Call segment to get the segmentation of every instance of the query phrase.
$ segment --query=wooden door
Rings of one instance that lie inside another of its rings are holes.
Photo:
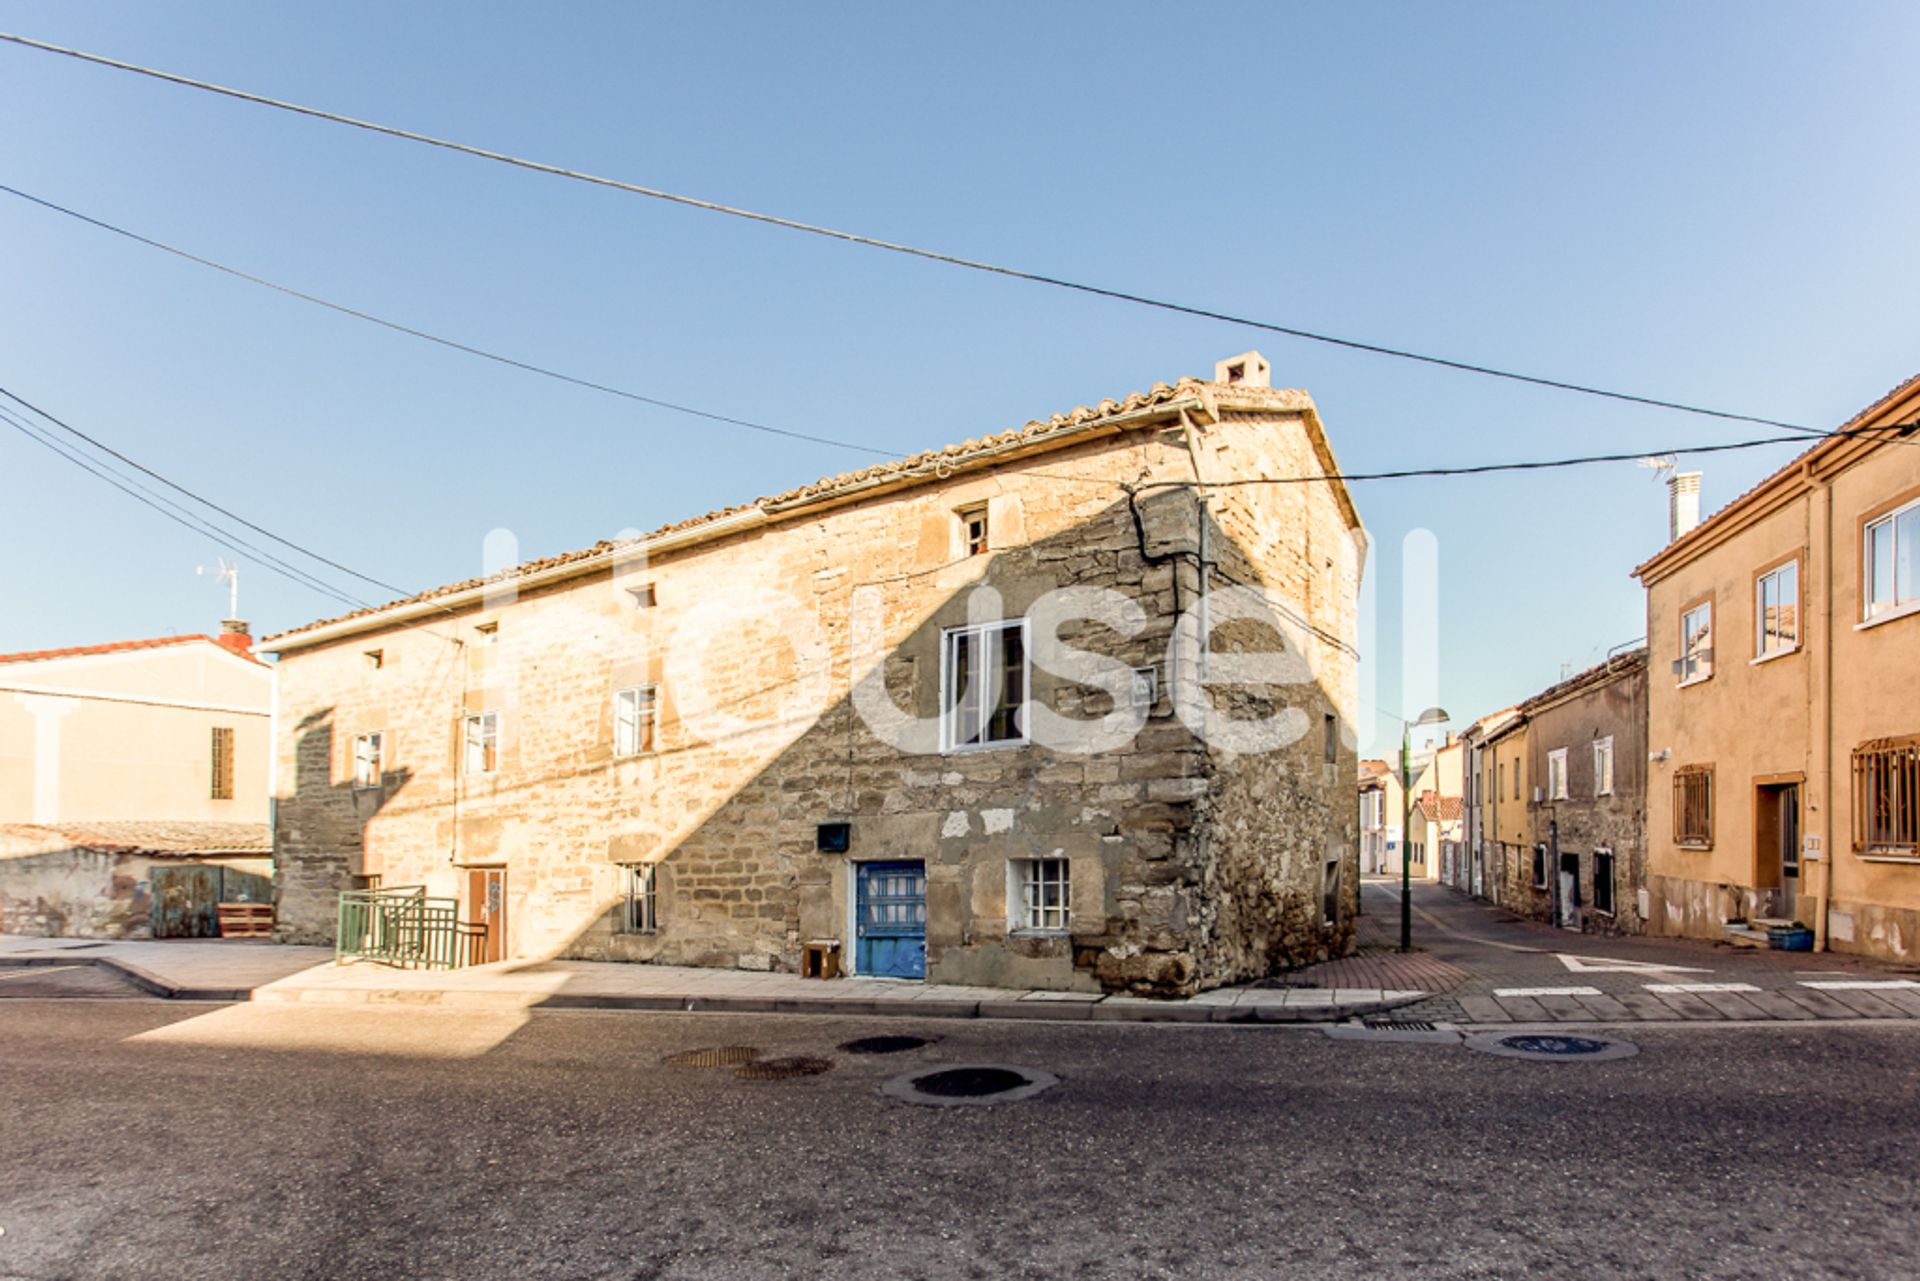
[[[924,861],[864,862],[857,869],[856,930],[856,971],[861,974],[920,979],[925,977],[926,953],[926,878]]]
[[[222,869],[217,866],[192,864],[154,865],[151,871],[151,925],[154,938],[210,938],[218,936],[217,903],[219,899]]]
[[[479,959],[482,964],[503,960],[507,955],[507,905],[506,868],[470,868],[468,875],[468,892],[466,920],[486,927],[486,935]]]

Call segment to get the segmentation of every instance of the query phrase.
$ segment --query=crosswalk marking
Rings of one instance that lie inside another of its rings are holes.
[[[1745,993],[1756,992],[1760,990],[1756,985],[1736,982],[1715,983],[1711,982],[1696,982],[1694,983],[1650,984],[1643,985],[1647,992],[1658,994],[1701,993]]]
[[[1672,964],[1601,957],[1591,957],[1561,953],[1556,956],[1570,972],[1617,972],[1657,974],[1662,973],[1711,973],[1711,969]]]
[[[1493,993],[1494,997],[1582,996],[1597,996],[1602,995],[1597,988],[1581,986],[1560,987],[1508,988],[1495,989]]]
[[[1826,990],[1907,990],[1920,989],[1920,983],[1910,979],[1878,980],[1861,980],[1800,980],[1800,985],[1813,989]]]

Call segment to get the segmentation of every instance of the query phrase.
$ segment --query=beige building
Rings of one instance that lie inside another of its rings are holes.
[[[1920,392],[1920,376],[1906,383],[1696,528],[1679,519],[1674,541],[1635,571],[1647,590],[1649,648],[1654,656],[1649,696],[1648,860],[1651,931],[1718,938],[1731,921],[1797,920],[1811,927],[1821,948],[1903,958],[1920,947],[1920,641]]]
[[[210,936],[217,932],[215,905],[221,901],[263,901],[270,893],[269,781],[273,670],[251,656],[244,623],[230,622],[221,636],[192,635],[0,656],[0,932],[97,937]]]
[[[1355,891],[1354,627],[1365,534],[1342,483],[1213,486],[1253,477],[1327,476],[1338,470],[1310,397],[1269,387],[1267,364],[1252,352],[1194,378],[797,490],[280,636],[278,903],[285,938],[330,939],[340,891],[419,886],[487,929],[486,955],[590,957],[788,970],[830,953],[843,973],[1063,989],[1185,993],[1348,950]]]
[[[1529,799],[1530,776],[1528,723],[1524,714],[1517,711],[1510,717],[1487,728],[1482,742],[1484,857],[1491,865],[1488,873],[1496,884],[1493,900],[1507,905],[1527,901],[1537,877]]]

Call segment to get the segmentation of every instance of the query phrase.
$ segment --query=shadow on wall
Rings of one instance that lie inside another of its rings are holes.
[[[368,887],[366,849],[370,823],[412,781],[411,769],[383,771],[378,786],[355,786],[351,755],[343,762],[345,782],[335,782],[334,708],[329,706],[305,715],[296,726],[294,805],[277,800],[274,827],[274,899],[277,906],[290,896],[336,900],[341,891]],[[276,939],[283,942],[291,941],[280,912],[276,912]],[[346,800],[347,805],[315,801],[324,795]],[[316,850],[325,850],[330,857],[314,858]]]
[[[1162,491],[1138,504],[1117,503],[1058,535],[938,568],[956,581],[913,605],[918,625],[878,663],[883,701],[898,713],[936,719],[948,630],[966,625],[979,587],[994,589],[1007,619],[1025,617],[1045,592],[1081,583],[1112,587],[1141,607],[1141,617],[1063,625],[1059,641],[1153,673],[1158,690],[1137,734],[1121,747],[1089,754],[1034,744],[974,751],[902,750],[881,739],[854,703],[851,586],[812,599],[827,637],[834,701],[759,758],[728,741],[680,745],[671,718],[661,726],[665,746],[639,777],[603,743],[587,767],[504,779],[498,796],[534,813],[595,812],[597,834],[583,841],[551,822],[538,848],[514,848],[488,804],[465,801],[450,824],[455,850],[498,847],[485,861],[506,863],[515,953],[798,971],[805,941],[835,939],[854,968],[861,966],[852,918],[859,862],[898,860],[924,869],[926,977],[941,982],[1178,995],[1340,955],[1351,950],[1357,840],[1351,735],[1322,732],[1339,708],[1315,674],[1350,666],[1351,603],[1321,626],[1289,606],[1226,617],[1227,587],[1267,582],[1285,600],[1308,600],[1319,580],[1309,535],[1256,549],[1264,567],[1186,492]],[[1296,734],[1284,748],[1259,753],[1211,746],[1174,714],[1167,656],[1177,614],[1200,606],[1199,519],[1208,520],[1213,655],[1282,654],[1289,679],[1261,686],[1212,685],[1207,704],[1230,727],[1285,713]],[[356,791],[353,830],[329,830],[318,794],[334,791],[331,706],[301,721],[295,804],[282,807],[282,892],[333,896],[365,868],[367,825],[407,782],[393,775],[369,808]],[[1116,692],[1033,668],[1029,715],[1092,722],[1116,710]],[[1066,931],[1019,930],[1024,868],[1055,859],[1070,869],[1071,910]],[[738,785],[719,784],[703,813],[686,822],[689,798],[667,781],[763,759]],[[746,706],[791,684],[792,672],[753,669],[712,683],[730,705]],[[630,866],[651,866],[657,932],[636,932],[622,888]],[[529,921],[566,886],[584,910],[566,920]],[[819,824],[850,823],[847,854],[816,849]],[[1334,921],[1325,920],[1327,860],[1337,855]],[[582,665],[583,679],[606,680],[603,667]]]

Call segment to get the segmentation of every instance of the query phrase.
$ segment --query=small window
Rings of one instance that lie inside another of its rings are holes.
[[[364,651],[364,661],[368,670],[380,670],[384,665],[384,651],[379,649]]]
[[[234,753],[235,731],[232,727],[214,727],[211,732],[211,799],[229,800],[234,798],[235,775]]]
[[[476,625],[475,630],[478,645],[490,646],[497,643],[499,632],[499,622],[489,622]]]
[[[1613,852],[1607,849],[1595,849],[1593,856],[1593,869],[1592,900],[1594,912],[1612,917],[1615,913],[1615,889],[1614,868],[1615,860]]]
[[[1920,858],[1920,736],[1866,743],[1854,750],[1852,760],[1854,787],[1852,840],[1855,853],[1872,856]]]
[[[622,869],[623,891],[618,932],[624,934],[655,934],[658,928],[656,889],[656,866],[650,863],[624,865]]]
[[[1547,760],[1548,797],[1553,800],[1569,799],[1568,782],[1568,751],[1565,747],[1549,752]]]
[[[1069,860],[1063,858],[1013,859],[1012,867],[1016,891],[1013,925],[1017,931],[1064,933],[1069,927],[1071,890]]]
[[[1338,759],[1339,742],[1338,719],[1334,714],[1325,714],[1323,725],[1324,747],[1324,759],[1326,763],[1335,763]]]
[[[363,733],[354,737],[352,745],[353,754],[352,786],[356,789],[372,789],[382,785],[382,736],[378,733]]]
[[[1613,759],[1613,738],[1609,736],[1597,740],[1592,744],[1593,758],[1593,769],[1596,797],[1612,795],[1614,790]]]
[[[1864,580],[1866,588],[1865,618],[1871,619],[1920,602],[1920,502],[1914,502],[1869,523],[1864,530]]]
[[[1545,890],[1548,886],[1548,868],[1547,847],[1543,844],[1536,844],[1533,848],[1533,888]]]
[[[1522,798],[1522,793],[1523,781],[1517,760],[1514,778],[1513,799],[1517,801]]]
[[[1131,706],[1151,709],[1158,703],[1158,672],[1156,667],[1149,666],[1133,669],[1131,688]]]
[[[985,555],[989,549],[989,527],[987,506],[983,504],[962,509],[957,513],[960,524],[965,556]]]
[[[654,751],[657,714],[657,700],[656,687],[649,685],[620,690],[615,694],[614,713],[614,744],[616,757],[632,757]]]
[[[496,772],[498,765],[499,719],[497,711],[486,711],[466,716],[464,724],[463,772],[469,775],[482,775]]]
[[[1673,780],[1674,840],[1678,846],[1705,849],[1712,847],[1713,821],[1712,807],[1713,775],[1711,767],[1691,766],[1677,770]]]
[[[952,629],[944,634],[942,719],[943,747],[949,750],[1023,744],[1026,740],[1025,715],[1029,677],[1024,619]]]
[[[655,584],[650,582],[626,589],[637,609],[647,609],[654,608],[657,603]]]
[[[1681,655],[1675,664],[1675,672],[1681,684],[1710,677],[1713,669],[1712,628],[1712,601],[1704,601],[1684,612],[1681,619]]]
[[[1755,589],[1756,657],[1762,658],[1790,651],[1798,647],[1798,608],[1797,561],[1790,561],[1758,577]]]
[[[1333,926],[1338,923],[1340,908],[1341,874],[1341,859],[1330,856],[1323,864],[1322,898],[1323,924]]]

